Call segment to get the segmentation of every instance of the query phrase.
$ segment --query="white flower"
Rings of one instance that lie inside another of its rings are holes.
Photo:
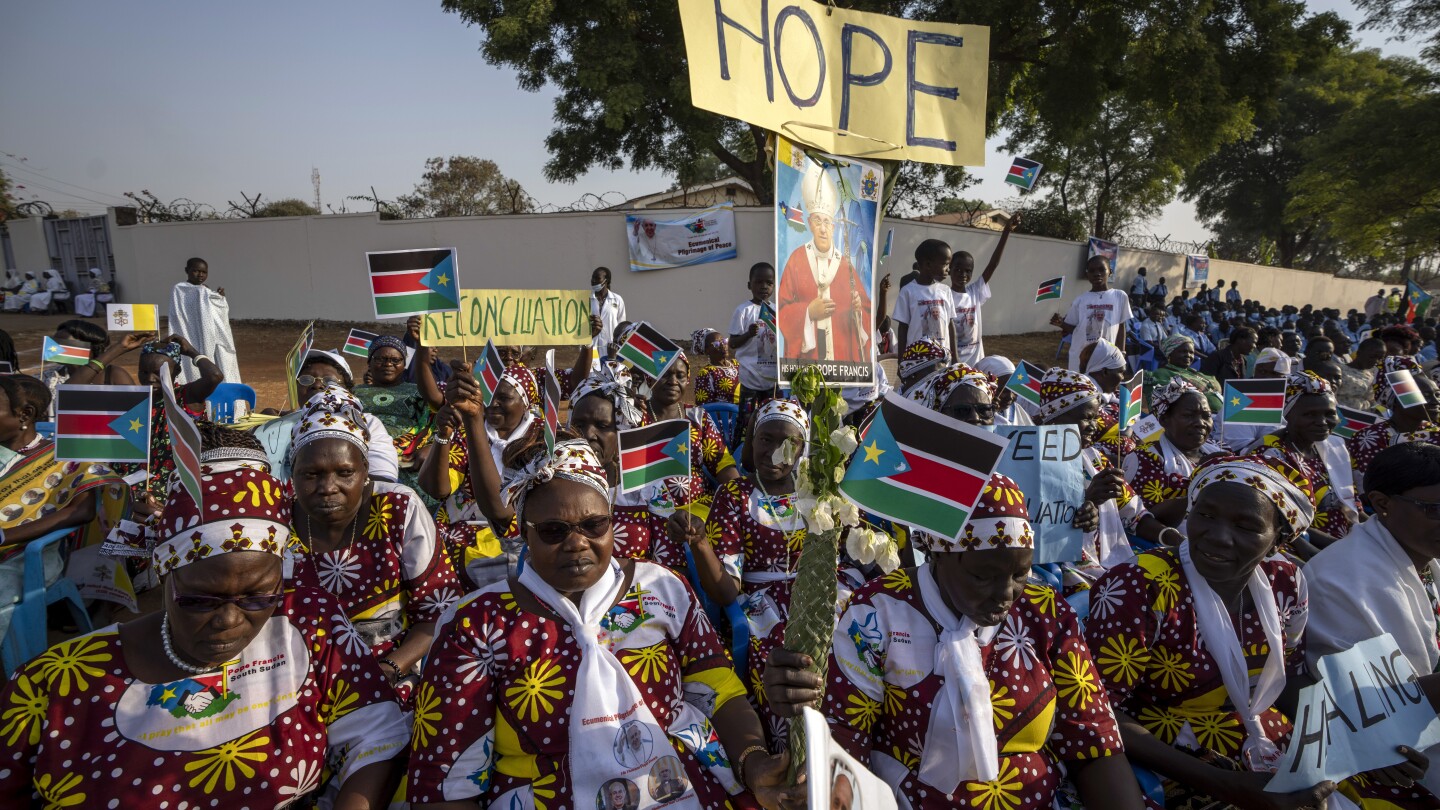
[[[348,585],[359,579],[361,564],[354,552],[348,548],[335,552],[321,555],[317,563],[317,571],[322,587],[338,596],[344,593]]]
[[[462,675],[464,684],[472,683],[476,678],[492,676],[508,659],[505,643],[504,635],[500,629],[487,622],[478,628],[474,646],[462,652],[460,658],[462,662],[456,669],[457,673]]]
[[[1120,587],[1123,581],[1118,578],[1109,578],[1093,591],[1090,600],[1090,614],[1092,618],[1099,620],[1106,620],[1114,611],[1120,607],[1127,592],[1124,588]]]
[[[842,482],[844,478],[846,470],[845,466],[843,464],[835,467],[832,471],[832,479],[834,483],[838,484]]]
[[[830,443],[838,449],[844,454],[849,455],[859,446],[854,428],[847,426],[843,426],[831,432],[829,439]]]
[[[858,508],[849,500],[837,497],[827,499],[838,523],[842,525],[854,526],[860,523],[860,514]]]
[[[430,594],[419,603],[421,613],[429,614],[437,618],[447,609],[459,600],[460,595],[456,590],[449,588],[443,588]]]
[[[847,536],[846,549],[851,558],[863,565],[867,565],[873,562],[875,557],[874,539],[868,529],[861,527],[852,527]]]
[[[371,655],[369,645],[347,618],[340,615],[332,615],[331,620],[331,633],[336,642],[343,645],[348,653],[353,656],[367,656]]]
[[[808,459],[802,460],[797,469],[796,490],[796,496],[801,499],[811,498],[812,500],[815,493],[807,474],[808,468]]]
[[[1023,665],[1026,670],[1031,670],[1036,659],[1034,643],[1029,634],[1029,629],[1016,619],[1015,615],[1007,615],[995,643],[1002,660],[1011,666],[1018,664]]]
[[[279,795],[291,797],[276,807],[287,807],[318,787],[322,770],[320,761],[302,760],[292,768],[290,776],[295,785],[284,785],[279,788]]]
[[[900,558],[895,544],[882,535],[883,540],[877,544],[876,557],[876,562],[885,573],[892,572],[900,567]]]
[[[791,463],[795,458],[798,447],[798,443],[793,438],[786,438],[776,450],[772,454],[772,463],[778,465]]]
[[[834,529],[836,525],[832,509],[828,501],[817,501],[811,498],[797,500],[797,507],[805,517],[807,526],[812,530],[822,532]]]
[[[843,397],[837,395],[834,399],[831,408],[832,412],[837,420],[842,420],[849,414],[849,405]]]

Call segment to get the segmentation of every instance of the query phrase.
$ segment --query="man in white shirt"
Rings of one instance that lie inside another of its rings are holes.
[[[1086,346],[1104,339],[1115,345],[1123,356],[1125,352],[1125,325],[1132,316],[1128,295],[1123,291],[1110,288],[1108,283],[1109,269],[1105,257],[1096,256],[1086,263],[1085,275],[1092,288],[1076,298],[1063,320],[1058,314],[1052,317],[1051,323],[1062,328],[1062,334],[1071,335],[1068,367],[1072,370],[1084,372],[1080,362],[1080,354]]]
[[[972,281],[975,262],[973,256],[964,250],[954,254],[950,264],[950,276],[954,310],[953,325],[955,361],[973,365],[984,356],[981,308],[991,297],[990,281],[999,265],[1010,234],[1021,223],[1021,215],[1016,213],[1001,232],[1000,239],[980,279]]]
[[[599,334],[594,338],[593,347],[602,358],[607,354],[609,345],[613,340],[617,325],[628,320],[623,298],[610,289],[612,274],[608,268],[601,266],[592,271],[591,282],[590,310],[592,317],[600,321]]]
[[[911,342],[927,337],[940,344],[948,356],[953,356],[954,304],[951,290],[944,283],[952,256],[949,245],[938,239],[926,239],[915,248],[916,269],[918,274],[916,282],[902,287],[890,320],[897,326],[899,352],[903,352]]]
[[[236,349],[228,318],[229,308],[223,287],[213,291],[204,284],[208,278],[208,263],[200,258],[190,258],[185,265],[186,281],[176,284],[173,290],[169,319],[170,332],[186,339],[200,354],[214,362],[224,375],[224,381],[235,383],[241,382]],[[180,371],[179,381],[188,383],[199,378],[199,372],[194,362],[185,358]]]

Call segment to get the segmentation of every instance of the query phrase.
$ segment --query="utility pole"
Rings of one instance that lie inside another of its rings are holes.
[[[323,212],[321,201],[321,196],[320,175],[318,168],[312,167],[312,174],[311,178],[314,189],[314,207],[317,212]]]

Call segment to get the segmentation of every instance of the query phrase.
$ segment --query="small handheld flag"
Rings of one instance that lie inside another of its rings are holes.
[[[1053,278],[1042,282],[1037,289],[1035,300],[1035,304],[1045,300],[1059,299],[1063,296],[1064,276]]]
[[[891,255],[893,244],[894,228],[889,228],[887,231],[880,259],[882,262],[887,259]]]
[[[459,288],[455,248],[441,248],[378,252],[367,252],[366,256],[370,274],[374,306],[377,319],[397,318],[426,313],[459,310]]]
[[[1044,375],[1044,370],[1027,361],[1022,360],[1007,380],[1005,388],[1015,393],[1017,397],[1037,406],[1041,403],[1040,382]]]
[[[1386,373],[1386,378],[1396,398],[1396,406],[1402,409],[1423,406],[1426,400],[1424,395],[1408,369],[1400,369]]]
[[[619,350],[618,357],[654,381],[660,379],[679,356],[681,352],[680,347],[666,338],[646,322],[640,322]]]
[[[542,394],[543,398],[543,408],[544,438],[548,453],[554,452],[559,426],[559,409],[561,397],[561,392],[552,368],[549,373],[544,375]]]
[[[43,341],[42,358],[44,362],[74,365],[84,365],[90,361],[90,349],[83,347],[68,346],[57,342],[50,337],[46,336]]]
[[[148,463],[151,427],[151,403],[152,389],[148,386],[61,385],[57,390],[55,459],[66,461],[79,461]]]
[[[161,367],[161,389],[165,398],[164,408],[176,474],[181,484],[194,500],[197,509],[203,514],[202,470],[200,457],[202,444],[198,429],[189,415],[176,399],[168,365]]]
[[[932,411],[891,391],[864,430],[839,489],[845,497],[860,508],[887,519],[916,527],[945,538],[957,538],[1009,442],[1006,438]]]
[[[1339,406],[1338,411],[1340,422],[1332,432],[1335,435],[1348,439],[1367,427],[1376,423],[1381,419],[1380,415],[1374,412]]]
[[[1148,415],[1137,420],[1131,428],[1132,438],[1141,443],[1151,442],[1157,440],[1163,432],[1163,427],[1153,415]]]
[[[1013,162],[1005,179],[1006,183],[1017,186],[1027,191],[1032,190],[1037,180],[1043,164],[1023,157],[1016,157]]]
[[[312,321],[305,327],[295,345],[286,356],[286,366],[289,371],[287,383],[288,394],[292,407],[300,406],[297,379],[305,363],[305,359],[313,345],[314,339],[314,322]]]
[[[158,331],[158,306],[153,304],[106,304],[106,322],[108,331]]]
[[[493,399],[504,374],[505,369],[503,360],[492,340],[488,340],[484,350],[475,370],[475,378],[481,389],[483,405],[488,408]]]
[[[1118,424],[1122,432],[1129,429],[1141,417],[1143,398],[1143,372],[1137,372],[1131,379],[1122,383],[1120,394],[1120,412]]]
[[[1283,423],[1286,381],[1282,379],[1238,379],[1225,382],[1222,421],[1227,424],[1278,425]]]
[[[685,476],[690,474],[690,422],[686,419],[671,419],[634,429],[620,431],[619,438],[621,481],[621,492],[629,493],[671,476]]]
[[[341,352],[368,359],[371,342],[378,338],[379,334],[352,328]]]
[[[768,302],[761,305],[760,320],[767,330],[773,335],[778,333],[776,322],[776,315],[775,311]]]
[[[1432,296],[1412,280],[1406,280],[1406,323],[1413,323],[1426,317]]]

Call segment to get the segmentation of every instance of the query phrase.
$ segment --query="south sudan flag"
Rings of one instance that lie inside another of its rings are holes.
[[[1040,383],[1045,371],[1027,361],[1022,360],[1006,382],[1005,388],[1031,404],[1038,406],[1041,402]]]
[[[1426,317],[1432,298],[1430,294],[1412,280],[1406,280],[1406,323],[1413,323],[1421,321]]]
[[[1009,442],[996,434],[942,415],[892,392],[880,404],[880,408],[860,436],[860,441],[839,490],[858,507],[885,518],[949,538],[957,538]]]
[[[1006,183],[1017,186],[1027,191],[1033,188],[1042,167],[1041,163],[1022,157],[1015,157],[1005,180]]]
[[[492,340],[488,340],[483,353],[477,364],[475,372],[475,378],[481,389],[482,395],[482,404],[487,408],[492,401],[504,374],[505,369],[503,360]]]
[[[1398,408],[1407,408],[1423,406],[1426,401],[1424,396],[1409,369],[1399,369],[1386,373],[1386,379],[1396,397]]]
[[[117,386],[63,385],[57,390],[55,459],[67,461],[129,462],[145,464],[149,459],[152,389],[148,386]]]
[[[1120,401],[1121,411],[1118,421],[1119,429],[1123,431],[1127,430],[1142,416],[1143,390],[1143,372],[1137,372],[1132,379],[1123,383],[1120,392]]]
[[[623,344],[618,353],[619,358],[653,380],[659,380],[680,354],[680,348],[661,334],[646,322],[640,322]]]
[[[83,347],[78,347],[61,344],[47,336],[43,339],[42,358],[43,362],[76,365],[86,365],[90,359],[90,349]]]
[[[181,484],[191,496],[201,514],[205,514],[203,508],[202,466],[200,458],[202,442],[195,423],[176,398],[168,366],[161,366],[161,389],[165,399],[164,405],[175,471]]]
[[[561,397],[561,392],[552,367],[544,375],[542,390],[544,435],[548,454],[554,452],[559,426],[559,408]]]
[[[1063,295],[1063,286],[1064,280],[1063,276],[1050,279],[1043,282],[1038,286],[1035,298],[1036,303],[1046,300],[1060,299]]]
[[[370,275],[376,319],[396,318],[425,313],[459,310],[459,291],[454,248],[379,252],[366,253]]]
[[[690,474],[690,422],[686,419],[673,419],[630,430],[619,431],[621,479],[621,491],[628,493],[672,476],[685,476]]]
[[[1346,439],[1350,438],[1363,429],[1378,422],[1381,418],[1378,413],[1339,406],[1338,411],[1340,422],[1332,433]]]
[[[352,328],[341,352],[368,359],[371,343],[380,335],[366,331]]]
[[[1228,381],[1224,384],[1223,423],[1230,424],[1278,425],[1283,423],[1286,381],[1282,379],[1238,379]]]

